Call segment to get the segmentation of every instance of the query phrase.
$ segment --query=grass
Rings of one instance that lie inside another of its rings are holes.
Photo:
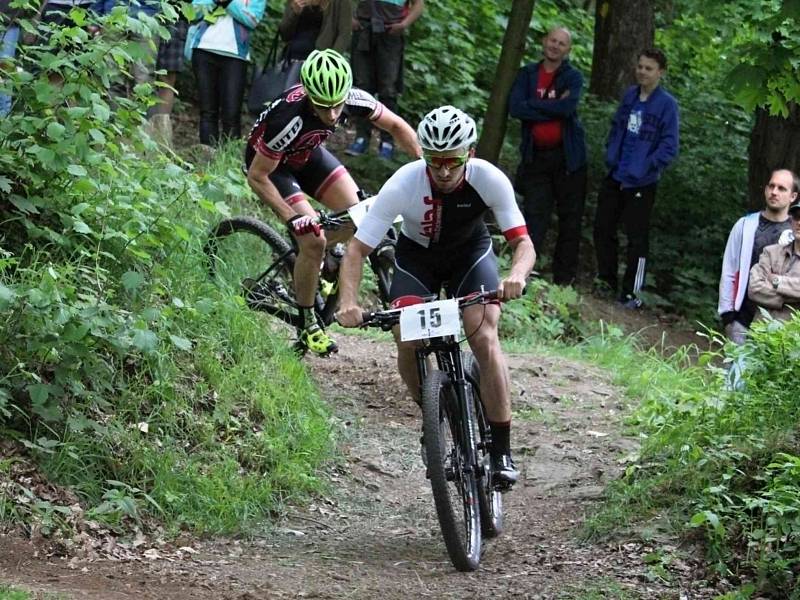
[[[0,583],[0,600],[61,600],[67,597],[63,595],[56,593],[29,592],[20,588]]]
[[[128,266],[126,288],[105,298],[109,315],[129,315],[141,345],[121,354],[103,354],[103,347],[78,347],[78,360],[93,360],[97,366],[86,381],[71,380],[76,393],[64,395],[54,421],[16,419],[10,422],[14,435],[32,445],[30,451],[50,480],[77,492],[88,516],[122,532],[158,520],[173,532],[188,528],[199,533],[244,533],[282,509],[284,502],[300,500],[323,489],[316,470],[333,456],[333,431],[329,412],[304,367],[291,350],[291,335],[271,318],[248,310],[237,295],[212,284],[201,247],[213,221],[233,212],[257,214],[263,211],[246,191],[238,168],[239,154],[233,145],[223,148],[201,177],[178,169],[166,171],[176,186],[184,176],[189,193],[162,216],[161,223],[182,227],[182,239],[145,270]],[[51,286],[50,293],[69,309],[71,299],[64,290],[85,290],[79,265],[49,263],[43,255],[16,272],[18,289],[33,288],[48,270],[58,276],[60,287]],[[70,507],[48,502],[14,505],[13,497],[0,494],[0,519],[28,523],[47,521],[54,527],[63,526]],[[173,188],[156,182],[146,186],[153,193],[169,194]],[[5,347],[13,349],[13,329],[8,327]],[[95,385],[102,393],[81,393]],[[207,198],[214,199],[216,210],[210,210]],[[159,204],[168,206],[169,197],[162,197]],[[48,313],[39,325],[47,328]]]

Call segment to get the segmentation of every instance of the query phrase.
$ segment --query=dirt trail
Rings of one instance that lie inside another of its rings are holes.
[[[419,453],[417,408],[405,397],[399,377],[394,374],[394,348],[387,341],[340,334],[342,350],[336,359],[307,359],[323,393],[335,409],[338,426],[345,431],[344,462],[329,472],[331,494],[308,506],[290,509],[286,517],[254,540],[182,540],[177,546],[191,546],[197,553],[165,548],[160,558],[115,562],[106,560],[84,561],[43,557],[32,544],[9,538],[0,539],[0,580],[36,590],[63,593],[66,597],[115,599],[132,598],[220,599],[291,598],[381,598],[385,600],[417,598],[706,598],[708,593],[690,589],[691,567],[683,560],[672,565],[672,583],[665,582],[642,558],[653,549],[634,542],[583,544],[577,539],[579,525],[601,495],[605,483],[621,471],[620,458],[637,447],[634,441],[620,435],[620,419],[625,407],[619,391],[609,383],[609,375],[593,367],[543,355],[511,355],[515,418],[513,444],[523,480],[505,497],[506,533],[486,543],[480,571],[470,574],[456,573],[449,563],[439,530]]]

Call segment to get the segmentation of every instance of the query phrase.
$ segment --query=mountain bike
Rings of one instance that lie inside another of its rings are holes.
[[[246,305],[252,309],[265,312],[280,319],[299,330],[302,324],[299,308],[295,298],[293,274],[298,248],[293,236],[288,232],[285,238],[271,226],[254,217],[237,216],[222,221],[213,228],[203,249],[208,259],[209,272],[218,284],[241,293]],[[320,325],[326,327],[333,322],[338,303],[338,266],[344,251],[343,243],[329,242],[320,269],[319,287],[315,295],[314,312]],[[391,227],[382,241],[368,257],[375,279],[377,295],[384,307],[388,306],[388,297],[394,266],[394,252],[397,237],[395,229]],[[375,197],[363,200],[348,210],[336,213],[320,213],[318,221],[322,229],[329,233],[347,229],[354,230]],[[299,341],[294,347],[301,355],[306,350]]]
[[[399,323],[404,340],[418,339],[422,344],[415,350],[417,368],[421,384],[424,444],[427,461],[427,476],[430,480],[438,519],[451,563],[460,571],[474,571],[479,565],[482,539],[499,535],[503,528],[503,512],[501,487],[493,482],[490,457],[491,435],[480,393],[480,372],[474,355],[460,350],[460,310],[471,305],[491,302],[497,298],[495,290],[442,301],[419,298],[419,302],[406,308],[363,313],[363,325],[388,330]],[[429,369],[427,357],[435,356],[438,369]]]

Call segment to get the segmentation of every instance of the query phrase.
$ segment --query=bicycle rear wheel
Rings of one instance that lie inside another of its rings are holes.
[[[473,354],[469,353],[462,353],[462,359],[465,373],[468,380],[472,385],[478,436],[478,460],[481,470],[478,482],[478,496],[481,520],[481,530],[484,537],[489,538],[495,537],[503,532],[503,512],[502,495],[499,491],[495,490],[491,480],[491,469],[490,448],[491,442],[489,424],[486,418],[480,393],[480,372],[478,363]]]
[[[266,312],[296,327],[300,322],[294,293],[293,272],[296,255],[290,244],[270,226],[253,217],[234,217],[219,223],[212,231],[204,247],[204,251],[208,258],[210,274],[221,287],[242,295],[250,308]]]
[[[478,567],[481,548],[481,532],[477,483],[474,470],[468,463],[466,445],[470,441],[462,439],[462,416],[458,411],[454,387],[445,373],[433,369],[424,380],[422,392],[423,418],[423,429],[429,476],[433,493],[438,518],[448,554],[455,568],[461,571],[473,571]]]

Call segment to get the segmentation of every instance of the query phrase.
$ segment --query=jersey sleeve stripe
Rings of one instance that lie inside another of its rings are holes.
[[[371,121],[375,121],[379,119],[381,117],[385,107],[382,103],[378,103],[373,112],[370,116],[369,118]]]
[[[514,227],[503,232],[504,237],[508,241],[515,239],[522,236],[528,235],[527,227],[525,224],[520,226]]]

